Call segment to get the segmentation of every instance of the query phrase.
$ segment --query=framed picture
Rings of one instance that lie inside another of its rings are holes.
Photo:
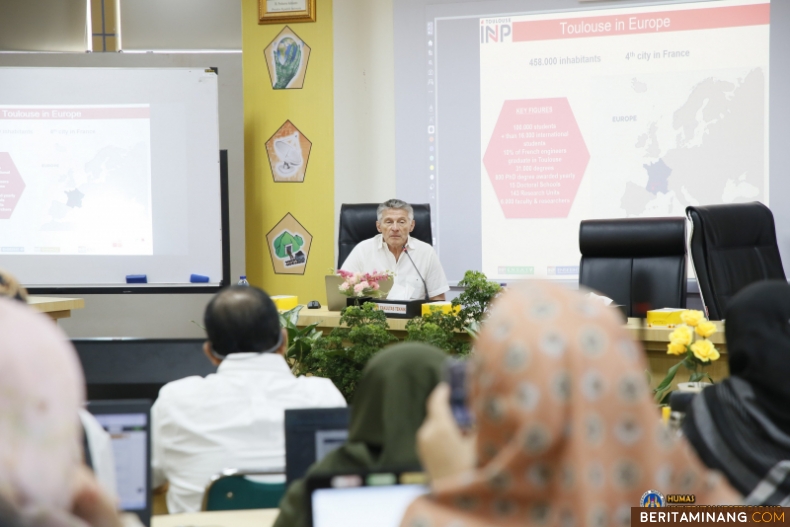
[[[308,161],[312,144],[290,121],[286,121],[266,143],[266,148],[274,182],[289,182],[300,183],[304,181]]]
[[[269,44],[264,50],[264,54],[271,82],[273,89],[302,89],[304,82],[311,49],[289,26],[285,26],[281,31]]]
[[[271,24],[301,22],[315,22],[316,18],[316,0],[258,0],[259,8],[259,24]]]
[[[293,274],[304,275],[313,237],[291,213],[287,213],[267,234],[267,242],[275,274]]]

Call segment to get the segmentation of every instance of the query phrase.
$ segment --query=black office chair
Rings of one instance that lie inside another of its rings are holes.
[[[727,301],[744,287],[756,281],[775,279],[786,280],[777,243],[773,214],[768,207],[758,202],[734,204],[697,207],[688,207],[685,212],[692,223],[690,248],[693,265],[702,297],[709,319],[721,320],[724,315]]]
[[[360,242],[378,235],[376,224],[377,217],[376,212],[379,204],[342,204],[340,215],[338,249],[338,269],[341,267],[353,249]],[[414,210],[415,228],[411,235],[415,238],[431,245],[433,240],[431,225],[430,204],[411,204]]]
[[[665,308],[686,308],[686,249],[685,218],[646,218],[639,219],[589,220],[581,222],[579,238],[580,250],[582,254],[579,281],[580,285],[596,290],[623,306],[627,317],[644,317],[647,310]]]

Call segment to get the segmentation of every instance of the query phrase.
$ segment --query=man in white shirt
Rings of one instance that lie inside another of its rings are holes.
[[[203,349],[210,361],[219,367],[216,373],[203,378],[194,376],[169,383],[162,388],[152,410],[152,460],[155,489],[168,481],[167,504],[170,513],[200,511],[205,488],[211,477],[225,469],[283,469],[285,465],[284,414],[285,409],[347,406],[344,398],[330,380],[317,377],[294,377],[284,357],[288,344],[286,331],[281,328],[276,307],[267,294],[257,288],[234,286],[221,291],[210,302],[205,311],[204,322],[208,337]],[[284,477],[272,476],[268,482],[282,482]]]
[[[370,239],[360,242],[352,251],[340,269],[347,271],[365,273],[376,271],[391,271],[395,273],[394,284],[387,298],[396,300],[417,299],[444,300],[449,287],[446,277],[438,257],[432,246],[408,235],[415,229],[415,224],[413,208],[406,202],[396,199],[391,199],[378,206],[376,226],[380,234]]]

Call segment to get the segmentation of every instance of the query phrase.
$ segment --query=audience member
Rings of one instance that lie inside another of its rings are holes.
[[[16,302],[0,297],[0,427],[0,520],[3,525],[36,526],[120,526],[122,521],[111,498],[102,491],[90,471],[82,464],[81,429],[77,414],[84,402],[84,380],[76,354],[65,336],[52,321]]]
[[[558,525],[630,525],[631,507],[638,506],[642,495],[651,488],[664,493],[695,493],[698,504],[735,504],[739,498],[722,477],[705,469],[686,442],[676,440],[661,422],[643,373],[648,365],[641,350],[627,334],[615,312],[563,286],[544,282],[530,282],[510,289],[497,301],[477,343],[470,368],[470,405],[476,420],[475,460],[465,454],[463,438],[449,410],[447,385],[443,384],[430,396],[427,420],[417,438],[423,464],[431,475],[444,475],[433,482],[431,494],[412,503],[401,525],[409,527],[461,525],[468,527],[535,524]]]
[[[152,425],[154,485],[158,487],[168,481],[167,502],[169,513],[200,511],[204,490],[212,475],[229,468],[252,469],[285,469],[284,410],[295,408],[347,406],[344,398],[330,380],[316,377],[294,377],[284,357],[288,344],[287,333],[280,325],[277,309],[267,294],[258,288],[234,286],[221,291],[207,305],[204,320],[208,338],[203,350],[210,361],[218,367],[217,373],[203,378],[194,376],[169,383],[162,388],[152,410]]]
[[[15,277],[6,271],[0,269],[0,296],[7,297],[25,302],[27,299],[27,292],[18,282]]]
[[[362,274],[388,269],[395,273],[394,283],[386,298],[396,300],[421,299],[430,297],[431,300],[445,300],[445,293],[450,289],[439,258],[431,244],[422,241],[410,235],[416,225],[413,207],[400,199],[391,199],[377,206],[376,228],[380,234],[359,243],[355,246],[342,265],[342,270]]]
[[[403,343],[388,347],[370,359],[364,370],[356,391],[352,407],[348,442],[311,467],[307,475],[359,470],[373,470],[381,468],[419,468],[419,462],[415,448],[415,434],[425,417],[427,397],[441,379],[443,365],[447,355],[434,347],[417,343]],[[280,512],[274,527],[305,527],[310,524],[305,505],[305,491],[304,480],[293,482],[280,504]]]
[[[730,377],[705,389],[693,399],[682,426],[683,432],[707,466],[722,471],[734,487],[746,496],[745,503],[751,505],[775,505],[790,506],[790,383],[790,286],[784,281],[763,281],[748,286],[734,296],[727,306],[725,327],[730,373]]]
[[[90,464],[88,468],[92,469],[96,478],[104,492],[114,499],[117,497],[116,476],[111,442],[111,438],[94,416],[84,409],[80,407],[78,414],[83,430],[85,439],[84,446],[90,455]],[[14,276],[0,268],[0,297],[5,297],[27,304],[27,292],[18,282]]]

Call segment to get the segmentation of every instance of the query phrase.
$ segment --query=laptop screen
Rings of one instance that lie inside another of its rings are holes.
[[[285,411],[286,479],[288,483],[303,477],[310,466],[344,443],[348,436],[349,413],[350,409],[346,407],[336,408],[291,409]]]
[[[319,489],[312,492],[313,527],[398,527],[407,508],[412,501],[428,491],[424,485],[392,485],[380,487],[364,487],[340,489]]]
[[[143,413],[132,414],[103,414],[95,416],[97,420],[111,436],[116,475],[116,480],[121,509],[126,511],[146,508],[147,492],[147,480],[148,416]]]
[[[150,418],[151,400],[108,400],[106,401],[89,401],[87,409],[110,435],[115,468],[116,486],[121,510],[136,513],[144,525],[149,525],[152,505],[152,498],[150,462]]]
[[[308,478],[307,487],[310,493],[310,503],[312,527],[398,527],[408,506],[418,497],[428,492],[424,473],[406,472],[398,473],[381,472],[383,473],[320,475]]]

